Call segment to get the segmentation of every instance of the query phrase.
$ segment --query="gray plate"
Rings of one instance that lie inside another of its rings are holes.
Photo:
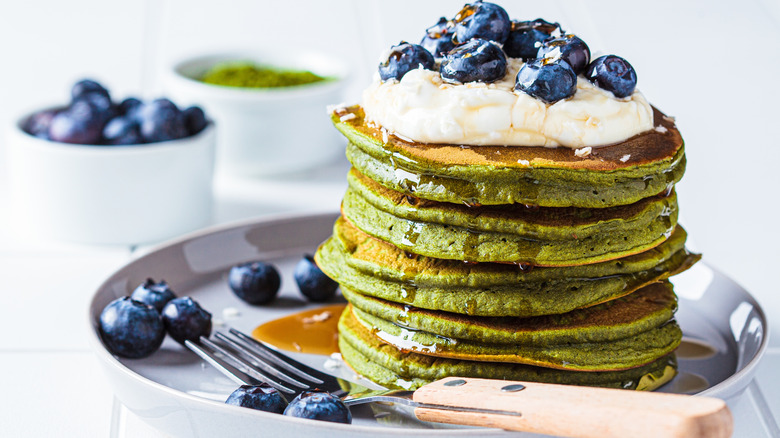
[[[431,435],[492,436],[505,433],[492,429],[466,430],[416,421],[408,412],[375,406],[355,408],[353,426],[292,418],[224,405],[224,401],[236,385],[170,339],[166,339],[160,351],[148,358],[137,360],[118,359],[106,351],[97,332],[97,320],[102,308],[115,298],[127,295],[147,278],[165,279],[180,296],[191,295],[216,318],[243,331],[249,331],[263,322],[313,306],[302,300],[292,277],[293,267],[304,253],[311,253],[330,233],[337,214],[281,217],[211,228],[163,245],[124,266],[102,284],[93,298],[89,313],[92,345],[104,368],[118,399],[138,416],[161,431],[175,435],[236,437],[256,434],[261,424],[264,433],[305,436],[327,430],[345,437],[370,435],[381,436],[427,437]],[[684,346],[679,353],[680,375],[660,390],[668,392],[697,393],[728,399],[739,396],[751,380],[758,360],[766,348],[768,331],[764,313],[748,292],[726,277],[703,263],[673,279],[680,301],[677,317],[685,335]],[[257,259],[271,261],[282,273],[282,287],[279,298],[270,306],[249,307],[234,296],[227,286],[226,273],[236,263]],[[297,353],[296,358],[321,369],[326,357]],[[238,316],[230,317],[237,310]]]

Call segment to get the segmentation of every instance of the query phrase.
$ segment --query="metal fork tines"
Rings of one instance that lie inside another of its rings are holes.
[[[411,397],[413,391],[381,389],[375,390],[338,378],[305,365],[237,330],[230,328],[227,333],[219,332],[214,333],[212,339],[201,337],[198,343],[185,340],[185,346],[237,383],[245,385],[256,385],[260,383],[266,383],[274,387],[290,399],[308,390],[326,391],[340,398],[348,405],[376,402],[386,402],[399,403],[409,406],[493,414],[518,415],[514,412],[424,404],[413,401]]]
[[[338,396],[346,395],[346,390],[337,378],[307,366],[275,350],[239,331],[231,328],[227,333],[216,332],[211,339],[202,336],[199,343],[185,342],[188,348],[237,383],[248,385],[256,385],[262,382],[269,384],[289,397],[294,397],[305,391],[315,389],[330,392]]]

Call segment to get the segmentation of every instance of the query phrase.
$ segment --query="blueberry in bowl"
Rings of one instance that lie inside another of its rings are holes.
[[[546,103],[551,104],[574,95],[576,91],[577,76],[571,66],[565,61],[561,59],[534,58],[522,66],[517,75],[516,80],[515,90],[521,91]]]
[[[544,41],[538,49],[537,56],[539,58],[561,59],[569,63],[576,75],[584,73],[590,61],[590,50],[587,44],[581,39],[575,35],[571,34],[567,34],[559,37],[550,38]]]
[[[278,390],[265,383],[257,385],[242,385],[230,394],[225,403],[231,405],[269,412],[282,414],[287,406],[287,402]]]
[[[503,49],[507,56],[527,60],[536,58],[539,48],[545,40],[551,38],[553,34],[560,33],[560,25],[557,23],[551,23],[540,18],[530,21],[513,21],[511,31],[503,46]]]
[[[425,69],[433,69],[435,61],[433,55],[427,49],[422,46],[405,42],[401,42],[391,48],[386,57],[380,63],[378,67],[379,75],[383,82],[391,79],[400,80],[404,75],[410,71],[421,67]]]
[[[329,300],[334,297],[338,287],[338,283],[324,274],[316,264],[312,255],[306,254],[298,263],[295,268],[293,275],[301,293],[311,301],[316,302],[323,302]]]
[[[234,266],[230,270],[228,277],[228,285],[238,298],[252,305],[259,305],[268,303],[274,299],[278,293],[281,283],[281,279],[278,271],[272,264],[259,261],[253,261]]]
[[[436,58],[440,58],[455,47],[455,43],[453,42],[454,28],[453,23],[442,16],[437,23],[427,29],[425,34],[419,45],[426,49]]]
[[[500,80],[506,74],[507,60],[503,50],[496,44],[485,39],[475,38],[459,46],[447,53],[441,63],[440,70],[441,77],[445,82],[457,84],[479,81],[488,83]]]
[[[605,55],[594,60],[588,67],[584,76],[591,82],[603,89],[611,92],[617,97],[621,98],[630,96],[633,93],[637,83],[637,77],[636,72],[629,62],[623,58],[615,55]]]
[[[352,418],[351,412],[341,399],[327,392],[305,391],[291,401],[284,411],[284,415],[333,422],[351,424]]]
[[[504,8],[496,4],[487,2],[477,1],[471,4],[466,4],[460,12],[454,17],[455,29],[455,38],[456,44],[461,44],[466,42],[473,38],[479,38],[502,43],[506,41],[511,29],[511,21],[507,13]]]
[[[134,300],[150,305],[155,308],[158,312],[162,312],[165,305],[171,300],[176,298],[176,295],[164,279],[159,282],[155,282],[152,278],[148,278],[145,282],[135,288],[130,297]]]
[[[102,311],[99,318],[99,331],[108,350],[117,356],[134,359],[146,357],[157,351],[162,343],[165,335],[164,325],[159,313],[154,307],[132,299],[128,297],[123,297],[110,302]]]
[[[180,297],[169,301],[164,307],[162,313],[162,319],[167,333],[175,340],[181,344],[188,340],[197,342],[201,336],[209,337],[212,326],[211,317],[212,315],[201,307],[198,302],[189,297]]]

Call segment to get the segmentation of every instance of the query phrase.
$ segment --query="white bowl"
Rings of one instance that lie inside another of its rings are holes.
[[[39,238],[90,244],[112,244],[129,245],[156,242],[209,225],[212,214],[212,187],[215,147],[215,130],[213,122],[195,136],[166,142],[124,146],[75,145],[42,140],[26,133],[20,128],[29,115],[20,119],[8,129],[7,144],[11,220],[17,229]]]
[[[165,93],[178,102],[201,105],[220,127],[217,142],[217,168],[220,173],[242,176],[270,175],[305,169],[324,163],[343,151],[343,145],[326,112],[326,107],[342,101],[347,75],[346,67],[330,57],[297,52],[293,54],[253,53],[227,53],[190,58],[174,65],[167,73],[165,79]],[[262,89],[221,86],[204,83],[199,80],[209,69],[218,64],[244,61],[284,68],[310,71],[330,80],[298,86]]]

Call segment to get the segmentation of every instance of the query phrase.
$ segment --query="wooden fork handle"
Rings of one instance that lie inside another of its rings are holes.
[[[504,415],[423,408],[416,408],[415,413],[419,419],[426,421],[488,427],[572,437],[682,437],[689,438],[704,437],[711,438],[730,437],[733,431],[733,418],[724,401],[716,398],[623,390],[483,379],[451,377],[431,383],[414,392],[414,401],[431,404],[487,410],[508,411],[518,415]]]

